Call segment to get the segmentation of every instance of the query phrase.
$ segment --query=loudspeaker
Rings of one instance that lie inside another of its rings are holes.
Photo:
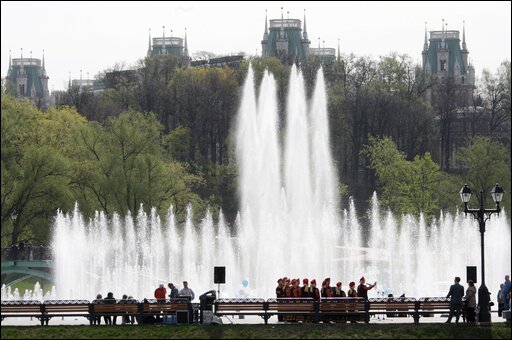
[[[176,323],[179,324],[186,324],[190,323],[189,316],[189,312],[185,310],[183,311],[176,311]]]
[[[225,267],[214,267],[214,283],[217,284],[225,284]]]
[[[475,283],[477,283],[477,267],[475,266],[467,266],[467,281],[468,283],[470,279],[471,280]]]

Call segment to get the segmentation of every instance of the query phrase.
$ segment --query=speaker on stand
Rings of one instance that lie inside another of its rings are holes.
[[[220,284],[225,284],[225,267],[223,266],[215,266],[214,269],[214,284],[218,284],[218,295],[220,299]]]
[[[468,283],[470,279],[471,280],[475,283],[477,283],[477,267],[475,266],[467,266],[467,281]]]

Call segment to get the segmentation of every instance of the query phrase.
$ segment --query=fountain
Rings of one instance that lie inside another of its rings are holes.
[[[456,275],[465,278],[465,266],[480,264],[478,228],[473,219],[460,215],[441,214],[439,219],[427,224],[423,218],[416,219],[410,216],[395,217],[390,213],[381,211],[375,194],[372,201],[368,229],[365,238],[352,201],[344,211],[339,211],[338,185],[330,152],[327,104],[323,73],[319,71],[311,101],[306,100],[303,76],[294,66],[290,78],[283,143],[280,144],[276,82],[271,73],[265,72],[257,98],[255,90],[253,70],[249,69],[243,92],[237,125],[236,147],[240,178],[241,209],[233,229],[227,226],[221,212],[217,224],[209,211],[198,226],[193,225],[192,208],[188,207],[184,226],[177,226],[172,206],[163,220],[153,208],[147,215],[141,207],[136,217],[115,215],[109,218],[99,211],[91,221],[85,221],[77,208],[70,214],[58,213],[55,219],[52,248],[55,267],[54,278],[59,298],[92,299],[99,293],[113,292],[116,298],[126,293],[136,298],[151,297],[159,283],[173,282],[179,286],[186,279],[197,295],[214,288],[213,266],[226,266],[226,283],[221,290],[224,297],[236,297],[243,283],[246,295],[265,298],[273,296],[278,277],[288,276],[321,280],[326,277],[342,282],[345,291],[349,283],[364,275],[369,282],[378,281],[378,291],[411,296],[444,296]],[[486,235],[487,267],[487,285],[494,294],[503,278],[510,270],[510,226],[504,213],[489,222]],[[377,290],[372,290],[369,296],[376,296]]]

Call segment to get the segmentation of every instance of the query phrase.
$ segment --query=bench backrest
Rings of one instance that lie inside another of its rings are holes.
[[[174,313],[178,311],[190,310],[190,304],[187,302],[180,302],[182,303],[175,302],[170,303],[143,303],[143,313],[155,314],[164,313]]]
[[[268,303],[268,310],[282,312],[282,311],[299,312],[314,312],[315,308],[315,300],[311,298],[279,298],[275,299],[269,299],[267,303]]]
[[[124,304],[93,304],[92,307],[92,312],[95,314],[107,314],[111,313],[114,314],[118,313],[131,314],[137,314],[138,312],[138,305],[136,304],[126,304],[122,303]]]
[[[365,307],[366,301],[362,298],[323,298],[320,302],[320,312],[335,312],[356,311],[365,311]]]
[[[416,311],[417,302],[415,298],[372,298],[368,300],[370,305],[369,308],[370,311]]]
[[[2,316],[15,315],[36,315],[41,314],[41,302],[36,300],[29,300],[25,301],[1,301],[1,312]]]
[[[450,300],[449,298],[441,297],[433,297],[431,298],[420,298],[420,309],[425,310],[449,310],[450,308]]]
[[[84,315],[89,313],[89,301],[85,300],[45,300],[42,306],[42,310],[46,314],[57,314],[61,315],[82,313]]]
[[[214,304],[216,312],[236,312],[240,311],[247,312],[263,312],[265,308],[264,303],[265,305],[265,299],[260,299],[254,298],[256,299],[217,299]]]

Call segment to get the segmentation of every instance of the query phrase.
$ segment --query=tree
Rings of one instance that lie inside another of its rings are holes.
[[[431,158],[428,152],[422,157],[418,156],[412,161],[405,161],[405,155],[398,150],[395,143],[389,138],[378,139],[371,137],[369,139],[370,143],[363,151],[369,159],[371,166],[375,171],[379,180],[382,191],[382,204],[401,214],[410,213],[417,215],[424,213],[427,219],[437,213],[438,208],[437,195],[439,175],[440,175],[439,167]]]
[[[173,161],[163,153],[162,140],[162,126],[152,114],[143,114],[132,110],[108,119],[104,128],[94,122],[85,128],[76,131],[77,165],[74,169],[76,179],[74,186],[81,203],[91,212],[99,208],[109,214],[116,212],[124,215],[127,211],[136,212],[142,203],[146,211],[155,206],[161,214],[165,214],[171,203],[178,214],[182,213],[188,203],[199,204],[200,200],[193,192],[202,182],[200,177],[189,174],[183,165]]]
[[[2,170],[1,174],[2,198],[1,212],[2,230],[2,242],[9,245],[14,244],[21,240],[33,239],[46,244],[49,239],[49,226],[56,210],[70,208],[73,203],[72,193],[69,187],[69,161],[66,154],[70,132],[77,126],[84,124],[85,120],[74,110],[69,108],[51,109],[45,115],[25,100],[19,101],[7,95],[2,95],[1,126],[2,131],[1,136],[2,143],[1,164]]]
[[[489,191],[494,187],[496,183],[500,183],[505,191],[502,206],[506,208],[510,212],[510,184],[511,180],[510,163],[510,155],[505,147],[498,142],[494,142],[486,137],[477,137],[472,140],[468,146],[459,150],[456,156],[458,161],[463,165],[464,171],[462,177],[475,194],[484,191],[484,200],[489,199],[490,195],[488,195]],[[476,195],[480,201],[479,195]]]

